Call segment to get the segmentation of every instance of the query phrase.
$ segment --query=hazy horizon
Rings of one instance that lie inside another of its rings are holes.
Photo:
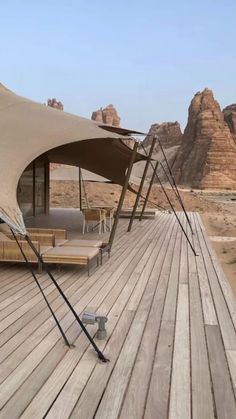
[[[42,103],[52,96],[63,102],[65,111],[90,118],[93,111],[112,103],[118,110],[122,126],[147,131],[151,124],[178,120],[183,131],[186,124],[188,107],[194,94],[206,87],[213,90],[216,99],[222,108],[236,101],[236,87],[233,83],[236,67],[236,58],[234,50],[236,3],[232,1],[218,2],[207,0],[192,4],[186,0],[164,2],[160,1],[121,1],[117,4],[112,4],[106,0],[100,3],[71,0],[67,2],[51,0],[34,3],[28,0],[11,0],[1,6],[1,33],[0,44],[2,53],[1,72],[1,82],[16,93]]]

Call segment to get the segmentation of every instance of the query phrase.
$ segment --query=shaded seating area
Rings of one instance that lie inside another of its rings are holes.
[[[69,265],[74,265],[87,266],[89,276],[90,268],[93,259],[97,258],[97,265],[98,267],[100,260],[102,264],[102,251],[106,246],[107,244],[97,240],[83,240],[77,239],[67,240],[67,231],[63,229],[28,228],[27,232],[33,244],[37,251],[42,257],[44,262],[48,264]],[[19,243],[29,263],[38,264],[40,273],[42,270],[42,265],[27,241],[18,236],[18,243],[15,240],[12,234],[0,232],[0,261],[5,262],[26,262],[18,244]]]

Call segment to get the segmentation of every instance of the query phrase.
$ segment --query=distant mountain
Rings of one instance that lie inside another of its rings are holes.
[[[118,115],[116,108],[111,104],[103,108],[101,108],[97,110],[92,113],[91,119],[99,122],[118,127],[120,126],[120,118]]]
[[[225,120],[228,125],[230,130],[233,135],[234,140],[236,143],[236,104],[232,104],[223,109],[224,117]]]
[[[179,146],[181,143],[182,138],[182,134],[180,126],[180,125],[177,121],[175,122],[165,122],[160,124],[156,123],[152,125],[145,139],[144,138],[143,145],[148,148],[151,144],[153,135],[157,135],[163,147],[163,148],[167,149],[173,147]],[[158,142],[157,141],[154,151],[157,152],[161,149],[160,148]]]
[[[225,110],[225,119],[218,103],[215,99],[211,90],[207,89],[197,93],[192,100],[190,105],[187,125],[184,132],[181,144],[177,153],[173,169],[176,180],[179,184],[194,188],[205,189],[236,189],[236,144],[234,140],[233,134],[230,130],[227,119],[228,112]]]

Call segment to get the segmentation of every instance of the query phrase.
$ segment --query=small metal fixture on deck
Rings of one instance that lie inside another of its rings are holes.
[[[95,324],[97,321],[98,325],[98,329],[96,333],[96,338],[100,340],[102,340],[106,338],[107,336],[107,332],[105,326],[105,324],[107,321],[108,320],[106,316],[98,315],[96,313],[84,312],[82,316],[82,322],[85,324]]]

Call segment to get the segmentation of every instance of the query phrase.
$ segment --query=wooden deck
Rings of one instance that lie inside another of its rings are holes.
[[[121,221],[111,257],[88,278],[84,270],[72,268],[54,270],[56,278],[79,314],[85,309],[108,315],[108,340],[96,342],[111,362],[104,364],[99,362],[94,351],[48,278],[44,274],[40,276],[40,282],[70,341],[76,346],[71,350],[66,347],[54,322],[32,278],[23,266],[0,265],[0,418],[9,419],[19,418],[30,419],[43,418],[116,419],[154,419],[188,419],[236,418],[236,310],[235,301],[224,275],[211,248],[199,216],[190,214],[195,233],[191,239],[199,256],[195,258],[172,214],[160,214],[155,220],[135,221],[131,233],[126,233],[127,221]],[[96,326],[89,326],[89,331],[94,335]],[[180,213],[181,219],[187,229],[184,215]]]

